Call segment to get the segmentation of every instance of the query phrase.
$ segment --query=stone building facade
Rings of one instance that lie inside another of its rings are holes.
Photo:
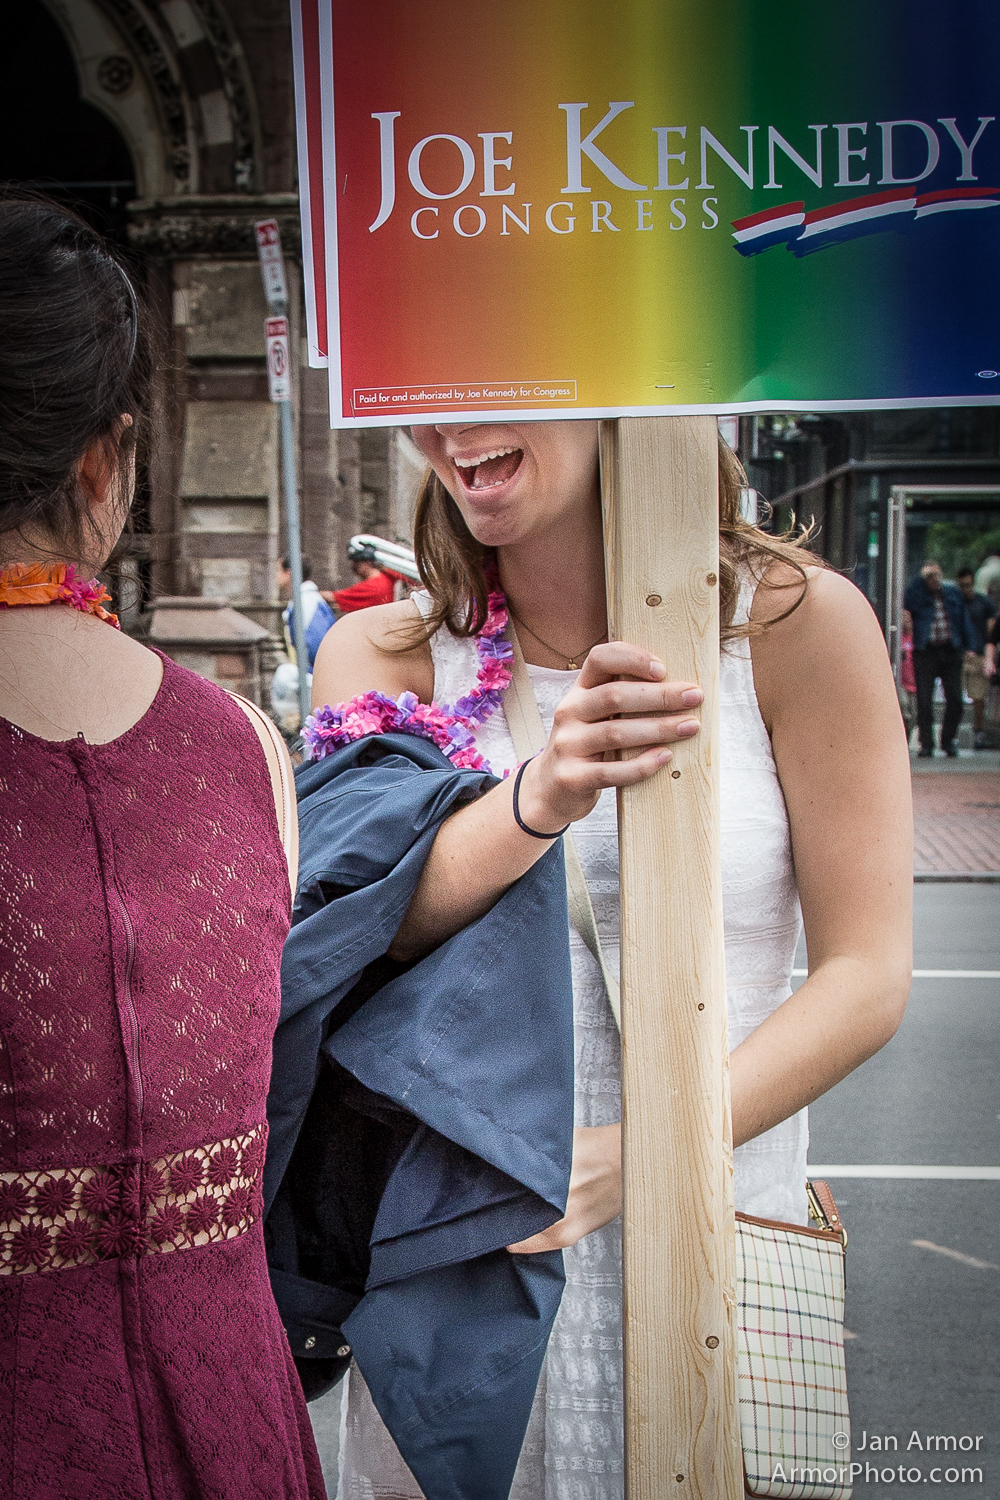
[[[293,349],[303,350],[299,230],[288,0],[20,0],[13,36],[14,55],[35,81],[26,104],[67,122],[45,147],[45,121],[0,150],[0,176],[38,186],[74,203],[122,242],[144,284],[156,321],[158,347],[152,455],[137,511],[137,557],[130,566],[141,577],[146,601],[161,595],[223,596],[269,629],[277,622],[276,564],[284,543],[276,412],[268,399],[264,357],[264,304],[253,233],[254,220],[275,216],[281,227],[291,293]],[[405,539],[419,466],[410,442],[395,429],[337,434],[328,427],[326,372],[308,369],[304,357],[292,361],[303,543],[321,588],[347,583],[346,540],[361,529]]]

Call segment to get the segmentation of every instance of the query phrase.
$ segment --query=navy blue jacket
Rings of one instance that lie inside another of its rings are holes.
[[[319,1394],[341,1376],[352,1351],[388,1429],[429,1500],[506,1500],[564,1281],[561,1253],[512,1257],[503,1247],[552,1225],[564,1212],[572,1150],[573,1102],[572,991],[562,847],[556,844],[482,917],[411,966],[385,958],[443,818],[496,783],[483,772],[457,770],[431,743],[402,734],[363,739],[299,770],[300,883],[282,966],[283,1014],[275,1037],[265,1181],[268,1252],[274,1290],[307,1394]]]
[[[911,612],[913,620],[914,650],[924,649],[928,645],[934,614],[934,596],[922,577],[918,576],[907,587],[904,597],[904,607]],[[952,632],[952,643],[956,648],[964,650],[976,650],[976,634],[970,620],[963,595],[957,585],[944,583],[942,587],[943,600]]]

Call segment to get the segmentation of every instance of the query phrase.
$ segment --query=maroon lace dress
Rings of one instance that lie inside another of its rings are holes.
[[[213,686],[165,659],[163,683],[147,714],[110,745],[43,741],[0,719],[0,1403],[0,1497],[23,1500],[303,1500],[326,1496],[304,1402],[268,1282],[262,1237],[260,1188],[272,1033],[279,1013],[279,958],[289,922],[288,882],[264,755],[242,710]]]

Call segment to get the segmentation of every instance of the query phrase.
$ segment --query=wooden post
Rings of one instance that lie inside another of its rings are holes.
[[[626,1496],[632,1500],[740,1500],[743,1494],[735,1372],[735,1261],[719,825],[718,710],[719,653],[718,596],[717,425],[714,417],[627,418],[602,424],[601,457],[611,635],[655,650],[672,679],[697,681],[706,691],[700,736],[674,749],[674,760],[654,782],[619,795],[624,1126],[624,1277]]]

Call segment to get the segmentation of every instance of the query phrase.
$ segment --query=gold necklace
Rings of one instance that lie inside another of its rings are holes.
[[[552,654],[565,658],[566,654],[547,643],[532,630],[520,617],[515,615],[508,602],[508,611],[522,628],[526,630],[536,641]],[[591,650],[606,639],[606,635],[602,635],[599,639],[580,652],[575,652],[567,661],[566,670],[579,670],[584,660]]]

